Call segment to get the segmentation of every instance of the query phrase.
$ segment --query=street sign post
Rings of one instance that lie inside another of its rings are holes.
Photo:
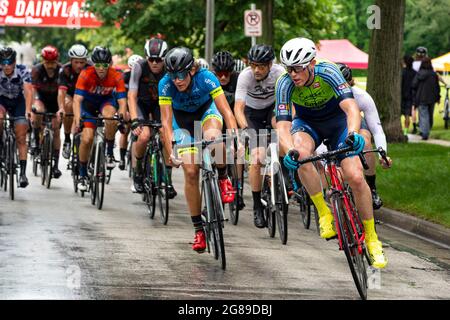
[[[255,4],[252,4],[250,10],[245,10],[244,15],[245,36],[252,37],[252,46],[256,44],[256,37],[258,37],[262,36],[262,11],[260,10],[256,10],[256,8]]]

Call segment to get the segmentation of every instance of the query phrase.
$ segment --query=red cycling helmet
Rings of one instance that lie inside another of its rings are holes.
[[[42,58],[48,61],[53,61],[58,59],[59,55],[58,49],[56,47],[49,45],[48,45],[42,49],[41,54]]]

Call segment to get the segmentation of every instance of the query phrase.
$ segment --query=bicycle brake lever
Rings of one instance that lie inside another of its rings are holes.
[[[363,168],[366,170],[370,169],[369,168],[369,167],[365,158],[363,154],[361,153],[358,154],[358,155],[362,164]]]

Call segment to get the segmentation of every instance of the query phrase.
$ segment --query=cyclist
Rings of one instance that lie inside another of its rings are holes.
[[[28,184],[28,180],[26,176],[27,154],[26,136],[28,128],[28,116],[31,112],[33,100],[33,90],[31,82],[31,75],[24,65],[16,64],[16,51],[9,47],[4,47],[0,49],[0,118],[3,119],[7,111],[12,116],[16,118],[21,118],[15,120],[15,131],[17,142],[17,146],[19,154],[20,171],[19,180],[19,186],[25,188]],[[0,151],[2,147],[3,120],[0,120]]]
[[[54,132],[54,140],[53,145],[54,149],[53,160],[54,165],[52,169],[53,178],[57,179],[61,176],[61,172],[58,168],[59,158],[59,153],[61,144],[60,133],[60,124],[61,118],[59,114],[65,110],[58,107],[58,77],[61,65],[58,61],[59,55],[58,48],[48,45],[42,49],[41,54],[43,61],[32,68],[31,74],[35,97],[34,104],[35,109],[39,112],[44,112],[57,113],[57,117],[52,119],[52,125]],[[32,123],[34,136],[32,150],[34,153],[38,152],[40,143],[40,133],[42,122],[42,115],[32,114]]]
[[[234,67],[234,71],[238,72],[239,73],[243,71],[247,66],[241,59],[234,59],[235,64]]]
[[[240,73],[237,84],[234,112],[240,128],[249,133],[250,145],[252,163],[249,169],[249,178],[252,191],[254,216],[254,223],[257,228],[264,228],[266,225],[261,198],[261,189],[262,183],[261,166],[264,162],[266,149],[267,146],[260,146],[256,135],[259,130],[263,130],[272,123],[275,99],[275,87],[276,79],[285,72],[283,67],[273,63],[276,54],[270,45],[258,44],[250,48],[248,54],[249,66]]]
[[[169,51],[164,59],[167,73],[161,80],[159,84],[159,99],[161,110],[161,118],[164,131],[164,142],[166,150],[171,154],[170,161],[173,165],[179,165],[173,154],[172,142],[174,137],[175,142],[179,144],[186,144],[194,141],[194,128],[200,123],[204,138],[208,140],[220,136],[222,132],[222,123],[224,118],[229,131],[237,130],[237,124],[218,80],[213,73],[195,64],[191,50],[184,47],[178,47]],[[201,214],[201,197],[199,187],[199,167],[193,160],[195,151],[189,148],[188,152],[182,155],[185,184],[185,194],[195,231],[195,237],[192,249],[200,253],[204,251],[206,247],[205,234],[203,230]],[[216,157],[222,202],[229,203],[234,200],[234,191],[228,177],[225,163]]]
[[[282,48],[280,54],[281,62],[287,67],[287,73],[278,79],[276,87],[276,112],[277,128],[280,140],[280,146],[286,153],[284,160],[285,164],[289,169],[298,170],[302,182],[305,186],[319,214],[320,232],[321,237],[327,239],[336,236],[333,221],[333,216],[323,197],[320,186],[320,181],[317,171],[312,163],[304,164],[299,169],[299,162],[293,159],[309,157],[324,139],[329,139],[333,149],[341,148],[345,145],[352,145],[354,152],[344,155],[340,159],[340,163],[345,179],[352,189],[357,208],[362,217],[363,224],[366,232],[366,246],[375,268],[383,268],[388,264],[382,248],[382,244],[378,239],[375,229],[371,199],[370,189],[364,178],[363,169],[358,157],[353,156],[364,149],[364,138],[359,134],[361,119],[359,107],[354,99],[352,91],[336,65],[325,61],[317,61],[315,44],[311,40],[304,38],[294,38],[285,43]],[[296,109],[296,118],[292,121],[292,108]]]
[[[209,70],[209,63],[203,58],[198,58],[197,60],[197,64],[202,68],[204,68],[208,70]]]
[[[133,132],[138,138],[133,147],[133,155],[136,160],[134,164],[133,191],[140,193],[144,191],[142,171],[143,173],[143,159],[146,147],[151,135],[149,127],[140,127],[140,120],[149,120],[150,118],[157,121],[161,121],[161,113],[158,98],[158,84],[165,74],[164,59],[168,51],[168,45],[163,39],[153,38],[146,42],[144,49],[145,53],[147,59],[140,62],[132,69],[130,85],[128,97]],[[177,194],[171,182],[172,166],[167,165],[166,167],[169,178],[168,194],[170,199],[174,198]],[[170,154],[166,154],[167,162]]]
[[[73,105],[76,128],[80,129],[80,116],[96,116],[100,113],[105,117],[113,117],[117,111],[116,97],[119,107],[119,115],[125,115],[127,102],[125,84],[121,73],[111,67],[112,57],[110,50],[108,48],[96,46],[92,53],[91,58],[94,65],[88,67],[82,71],[78,79],[76,86]],[[80,177],[78,188],[82,191],[87,191],[87,164],[90,150],[94,137],[96,126],[96,121],[88,119],[84,121],[83,126],[80,147],[79,146]],[[117,128],[117,124],[113,121],[105,121],[105,139],[107,147],[106,164],[107,168],[111,169],[115,167],[115,161],[113,153],[114,147],[114,139]],[[115,90],[115,98],[113,94]]]
[[[92,65],[87,61],[88,55],[88,51],[82,44],[75,44],[69,49],[68,54],[70,61],[61,67],[58,80],[58,101],[59,109],[65,111],[65,113],[73,113],[73,98],[78,77],[81,71],[87,66]],[[72,131],[73,117],[65,117],[63,122],[64,128],[64,139],[62,155],[66,159],[68,159],[70,155],[71,145],[71,140],[70,135]]]
[[[336,63],[348,84],[351,86],[352,92],[361,112],[365,115],[361,122],[361,128],[359,132],[364,138],[365,142],[365,150],[370,150],[372,146],[372,137],[373,137],[376,147],[382,147],[387,153],[387,144],[386,137],[383,130],[377,109],[372,97],[365,91],[355,86],[355,82],[352,76],[352,71],[346,64]],[[376,161],[374,153],[367,153],[366,157],[369,169],[365,171],[365,178],[370,188],[372,196],[372,201],[373,209],[380,209],[383,203],[376,190]],[[392,160],[388,157],[389,163],[385,163],[380,155],[379,161],[383,168],[390,168],[392,164]]]
[[[213,56],[212,63],[212,68],[213,72],[219,80],[221,86],[223,90],[229,105],[234,114],[235,93],[236,91],[239,72],[234,71],[235,62],[231,53],[227,51],[219,51]],[[242,196],[238,196],[238,207],[241,211],[245,206],[244,200]],[[240,179],[242,179],[243,171],[243,165],[238,163],[238,174]],[[223,133],[227,132],[226,131],[226,125],[223,126]]]
[[[125,158],[127,150],[128,140],[128,135],[130,131],[130,125],[126,124],[121,130],[119,145],[120,151],[120,156],[119,169],[123,171],[125,168]],[[134,54],[128,58],[127,63],[129,69],[124,72],[123,76],[127,93],[129,89],[129,84],[131,75],[131,71],[134,65],[143,60],[142,56]],[[126,117],[129,118],[129,116]]]

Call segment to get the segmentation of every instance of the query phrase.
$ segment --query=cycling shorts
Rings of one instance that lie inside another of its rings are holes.
[[[271,128],[271,121],[273,116],[275,116],[274,111],[274,105],[264,109],[254,109],[247,106],[245,107],[244,112],[248,126],[248,132],[250,141],[249,142],[250,150],[259,147],[267,147],[267,139],[257,137],[256,135],[260,133],[266,132],[266,129],[269,125]]]
[[[149,120],[149,115],[151,114],[153,120],[160,121],[161,121],[161,114],[159,105],[145,103],[144,101],[138,100],[138,118],[142,120]]]
[[[28,121],[26,120],[25,113],[26,112],[25,99],[22,95],[14,99],[10,99],[3,96],[0,96],[0,111],[7,112],[11,116],[15,118],[20,118],[15,121],[16,126],[18,124],[28,124]]]
[[[102,113],[103,109],[107,106],[111,106],[115,108],[117,111],[118,107],[118,106],[114,98],[110,97],[110,98],[105,99],[96,103],[92,102],[88,100],[84,99],[81,104],[81,117],[85,116],[94,117],[98,117],[98,115]],[[95,129],[96,127],[96,120],[88,119],[84,120],[83,119],[84,127]]]

